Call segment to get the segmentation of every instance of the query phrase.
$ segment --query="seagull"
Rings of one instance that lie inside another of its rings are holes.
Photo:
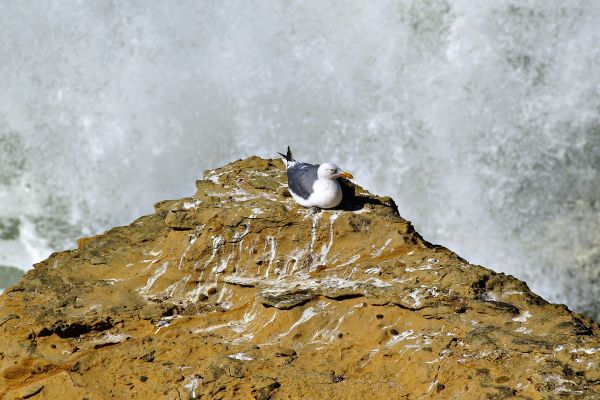
[[[286,164],[287,170],[288,184],[289,192],[297,203],[304,207],[317,207],[323,209],[327,209],[336,207],[341,203],[343,195],[341,186],[338,181],[339,177],[350,179],[354,178],[351,173],[340,170],[340,167],[333,163],[313,164],[298,162],[293,158],[292,153],[288,145],[286,154],[279,153]]]

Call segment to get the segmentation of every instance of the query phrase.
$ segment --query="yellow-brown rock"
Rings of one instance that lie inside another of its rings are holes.
[[[286,193],[284,168],[280,161],[252,157],[206,173],[193,197],[157,203],[155,213],[81,242],[79,249],[55,254],[29,271],[20,283],[7,290],[0,299],[0,397],[7,399],[293,399],[503,399],[600,398],[600,330],[595,322],[560,305],[550,304],[531,292],[523,281],[471,264],[445,248],[427,243],[399,213],[391,199],[374,196],[345,181],[345,199],[340,210],[315,211],[299,207]]]

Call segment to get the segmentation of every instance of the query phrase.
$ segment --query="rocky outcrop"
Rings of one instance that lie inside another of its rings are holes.
[[[415,399],[421,398],[500,399],[598,398],[600,394],[600,330],[594,321],[537,297],[520,280],[471,264],[445,248],[427,243],[400,214],[391,199],[374,196],[345,181],[345,200],[340,209],[315,212],[296,205],[285,190],[285,175],[282,162],[252,157],[206,173],[193,197],[157,203],[155,213],[95,237],[80,239],[78,249],[55,254],[29,271],[21,282],[7,290],[0,299],[0,392],[3,399],[106,399],[110,398],[173,399],[285,399],[316,398]]]

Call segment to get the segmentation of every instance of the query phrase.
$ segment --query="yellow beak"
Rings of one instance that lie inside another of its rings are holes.
[[[340,173],[339,176],[347,179],[353,179],[353,175],[351,173],[344,171]]]

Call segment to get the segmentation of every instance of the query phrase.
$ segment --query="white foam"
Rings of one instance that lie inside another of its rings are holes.
[[[600,286],[580,269],[597,270],[597,172],[596,127],[599,103],[596,64],[600,50],[594,43],[600,2],[588,2],[582,14],[580,2],[528,1],[515,9],[502,2],[453,2],[450,8],[439,3],[410,0],[393,5],[371,1],[356,7],[341,7],[335,2],[324,3],[318,19],[307,6],[259,7],[247,1],[208,9],[200,3],[172,5],[166,13],[162,2],[152,2],[141,9],[129,3],[111,10],[114,20],[129,20],[123,29],[112,29],[109,23],[88,30],[91,24],[104,18],[100,7],[82,13],[76,1],[54,8],[36,7],[33,2],[20,5],[11,23],[0,24],[0,35],[8,45],[2,70],[3,94],[0,104],[0,193],[0,218],[26,217],[35,227],[21,238],[7,240],[10,250],[0,246],[2,263],[26,269],[53,251],[71,247],[78,236],[98,233],[150,212],[154,200],[185,196],[202,169],[223,164],[242,154],[273,155],[274,143],[295,143],[300,128],[304,140],[321,144],[294,149],[299,160],[326,162],[326,155],[356,171],[364,186],[401,200],[401,213],[412,218],[427,241],[442,243],[478,265],[501,265],[505,271],[527,280],[533,291],[552,301],[587,312],[600,293]],[[29,23],[48,19],[70,29],[44,34],[45,25]],[[209,172],[205,178],[215,184],[224,183],[223,170]],[[565,160],[574,157],[578,160],[565,170]],[[544,18],[523,18],[527,11]],[[71,42],[87,43],[85,52]],[[292,90],[300,80],[303,90]]]

